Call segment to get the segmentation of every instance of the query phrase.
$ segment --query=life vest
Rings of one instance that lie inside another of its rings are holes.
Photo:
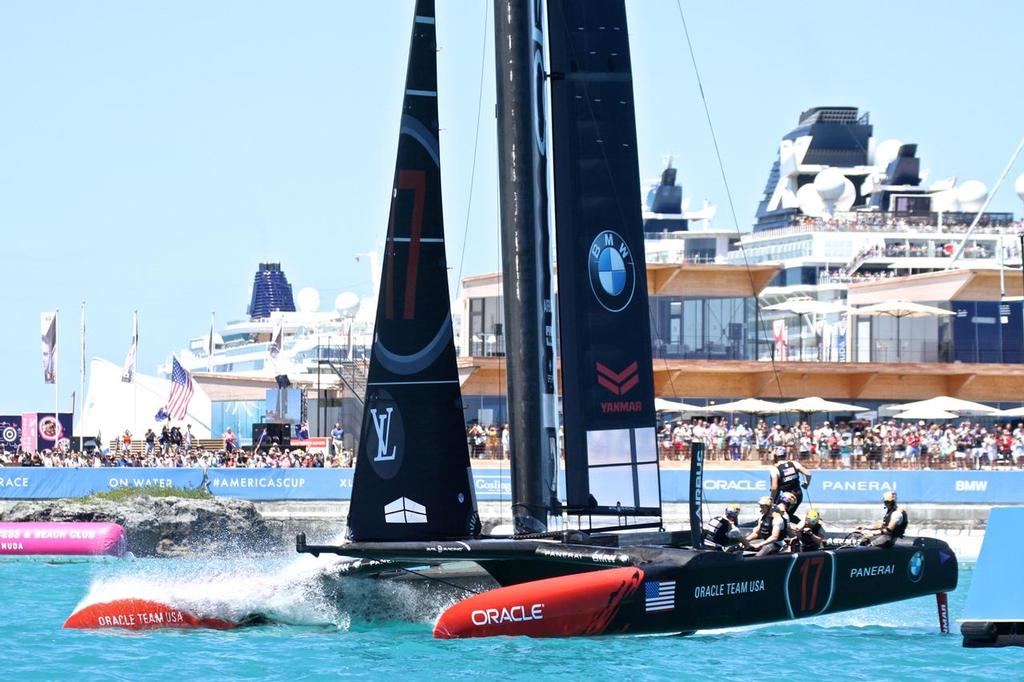
[[[732,529],[732,523],[727,518],[720,516],[716,516],[707,523],[704,528],[704,535],[712,543],[722,546],[729,544],[728,532]]]
[[[778,464],[777,468],[779,475],[779,489],[784,491],[793,492],[798,492],[800,486],[799,479],[799,473],[794,463],[788,460]]]
[[[900,514],[900,520],[895,529],[890,534],[893,539],[902,537],[905,533],[908,523],[908,518],[906,513],[897,506],[891,510],[887,510],[882,519],[882,527],[883,531],[888,533],[889,524],[893,514],[899,512]]]
[[[782,530],[778,541],[780,542],[784,540],[788,534],[788,529],[789,523],[787,518],[779,512],[773,510],[770,514],[762,515],[758,528],[758,538],[764,540],[772,536],[773,528],[773,522],[776,515],[782,520],[783,524]]]

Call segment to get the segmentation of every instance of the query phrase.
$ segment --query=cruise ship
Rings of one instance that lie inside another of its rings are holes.
[[[849,106],[809,108],[781,140],[750,229],[714,227],[715,207],[704,201],[698,209],[684,193],[671,160],[645,196],[644,218],[657,393],[698,403],[750,396],[781,398],[821,395],[877,407],[887,402],[946,394],[1018,405],[1024,349],[1020,235],[1024,225],[1010,213],[980,212],[989,192],[979,180],[929,179],[914,144],[875,137],[869,115]],[[192,339],[178,356],[211,396],[213,432],[230,423],[245,435],[245,422],[271,418],[309,421],[312,433],[324,435],[334,421],[343,420],[350,432],[358,427],[358,407],[375,303],[342,293],[331,310],[322,311],[317,291],[306,288],[294,295],[280,264],[262,263],[256,273],[247,317]],[[468,421],[497,422],[505,420],[503,359],[505,347],[499,273],[466,276],[454,314]],[[918,317],[856,314],[861,306],[902,298],[943,309],[940,314]],[[272,391],[282,375],[297,393],[285,415],[269,396],[260,403],[260,391]],[[284,330],[280,353],[271,361],[272,336],[277,328]],[[1024,175],[1015,184],[1024,199]],[[376,279],[379,269],[371,255],[369,264]]]

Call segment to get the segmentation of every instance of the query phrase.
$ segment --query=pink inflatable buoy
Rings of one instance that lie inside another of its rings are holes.
[[[126,544],[123,527],[116,523],[100,522],[0,522],[0,556],[54,555],[59,556],[124,556]]]

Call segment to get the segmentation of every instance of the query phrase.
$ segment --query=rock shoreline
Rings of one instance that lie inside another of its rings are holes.
[[[229,498],[193,499],[170,497],[153,497],[143,495],[120,501],[93,499],[20,501],[9,505],[0,515],[0,520],[9,522],[30,521],[100,521],[117,523],[124,527],[128,551],[139,557],[175,557],[216,554],[225,551],[272,551],[281,548],[281,540],[251,502]]]

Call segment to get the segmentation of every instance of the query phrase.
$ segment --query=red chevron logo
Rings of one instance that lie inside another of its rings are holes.
[[[623,395],[627,393],[639,383],[638,370],[638,363],[634,361],[622,371],[617,373],[601,363],[596,363],[597,377],[598,384],[605,388],[615,395]]]

